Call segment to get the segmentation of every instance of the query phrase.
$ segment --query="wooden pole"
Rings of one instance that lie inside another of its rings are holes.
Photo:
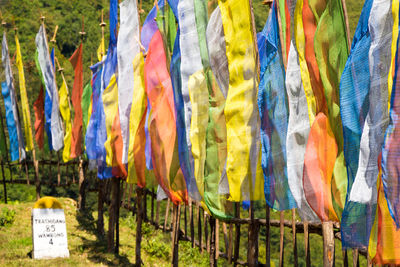
[[[342,249],[343,263],[343,267],[348,267],[348,252],[345,248],[343,251]]]
[[[143,199],[142,199],[143,201],[143,221],[147,222],[148,221],[147,212],[147,191],[143,190],[143,195],[142,193]]]
[[[359,267],[359,253],[358,249],[353,249],[353,267]]]
[[[160,214],[159,216],[160,206],[160,201],[157,200],[156,203],[156,219],[155,224],[158,229],[159,226],[159,220]]]
[[[25,159],[24,163],[26,178],[27,181],[27,185],[30,185],[29,174],[27,160]]]
[[[197,211],[198,230],[198,236],[199,244],[199,248],[201,253],[203,252],[202,239],[202,235],[201,218],[201,210],[199,206],[199,203],[196,203]]]
[[[4,201],[6,205],[8,203],[7,198],[7,191],[6,180],[4,172],[4,164],[2,159],[1,162],[1,168],[3,181],[3,185]]]
[[[304,226],[304,237],[305,253],[306,267],[311,267],[310,249],[309,244],[309,224],[306,220],[303,224]]]
[[[334,240],[333,223],[331,222],[324,222],[322,223],[323,241],[324,247],[323,251],[324,267],[329,267],[334,266],[334,257],[335,253]]]
[[[233,259],[233,229],[233,225],[231,222],[229,225],[229,229],[228,244],[227,249],[228,263],[231,264]]]
[[[293,207],[292,212],[292,234],[293,246],[294,264],[293,266],[297,267],[298,265],[298,261],[297,246],[296,229],[296,211]]]
[[[250,267],[254,267],[258,266],[258,244],[259,226],[258,222],[254,220],[254,202],[250,200],[250,207],[249,211],[250,215],[250,221],[248,233],[248,247],[247,254],[248,266]]]
[[[193,199],[189,198],[189,218],[190,228],[190,232],[192,247],[193,249],[195,246],[195,237],[194,226],[193,209],[192,200]]]
[[[209,243],[210,239],[208,233],[208,222],[207,224],[208,219],[206,211],[203,211],[204,228],[204,239],[206,247],[207,254],[208,253],[210,253],[210,241]]]
[[[143,210],[142,199],[142,193],[143,189],[138,186],[136,190],[137,194],[137,202],[136,200],[137,206],[137,214],[136,219],[137,217],[136,236],[136,246],[135,251],[136,261],[135,266],[140,267],[142,262],[141,257],[141,246],[142,234],[141,230],[142,226]]]
[[[218,254],[216,247],[217,237],[216,225],[217,223],[215,218],[211,216],[209,220],[210,226],[210,253],[209,251],[210,259],[210,267],[214,267],[217,266],[217,252]]]
[[[266,205],[266,223],[267,221],[266,228],[266,267],[270,267],[270,245],[271,241],[270,236],[270,209],[268,205]]]
[[[181,208],[180,210],[180,205],[175,205],[174,203],[173,208],[174,219],[173,226],[173,238],[172,257],[172,266],[174,267],[178,267],[179,257],[179,238],[180,218],[180,214]]]
[[[164,226],[163,231],[165,232],[167,228],[168,217],[170,206],[170,199],[168,198],[167,202],[167,206],[165,211]]]
[[[57,185],[60,186],[61,182],[60,164],[60,156],[59,151],[55,152],[57,153]]]
[[[215,222],[215,257],[218,261],[219,257],[219,236],[220,224],[218,219],[216,219]]]
[[[104,205],[105,189],[105,181],[100,179],[98,181],[98,212],[97,227],[97,231],[100,236],[104,236],[105,232],[104,231],[104,224],[103,209]]]
[[[235,226],[236,230],[235,235],[235,240],[234,251],[233,262],[236,263],[239,258],[240,239],[240,224],[236,224]],[[235,217],[240,219],[240,203],[235,203]]]
[[[117,199],[116,204],[116,210],[115,208],[116,214],[116,227],[115,231],[116,233],[115,250],[115,254],[118,255],[119,253],[119,245],[120,241],[119,234],[119,219],[120,213],[121,195],[121,182],[120,184],[121,179],[118,178],[116,184],[117,193],[116,194]]]
[[[282,267],[284,266],[284,212],[282,211],[280,211],[280,247],[279,262],[279,266]]]
[[[152,188],[151,201],[151,222],[153,225],[154,221],[154,197],[155,193],[154,188]]]
[[[347,39],[348,47],[350,50],[351,44],[350,39],[349,24],[346,5],[346,0],[341,0],[343,9],[343,13],[345,21],[346,27],[346,35]]]
[[[112,177],[114,178],[111,178],[111,188],[112,194],[111,203],[109,207],[109,217],[108,238],[108,252],[114,252],[115,247],[114,236],[115,233],[116,211],[118,203],[118,191],[119,181],[116,177]]]
[[[184,208],[184,236],[187,237],[187,206],[185,203]]]

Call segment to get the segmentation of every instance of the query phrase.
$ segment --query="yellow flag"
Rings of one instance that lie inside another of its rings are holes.
[[[100,62],[105,54],[105,41],[103,36],[100,43],[100,44],[97,50],[98,61]]]
[[[130,132],[128,156],[128,172],[127,183],[136,183],[141,187],[146,186],[145,171],[146,171],[145,146],[145,134],[144,130],[147,105],[147,99],[144,82],[144,59],[142,53],[138,53],[135,57],[133,62],[134,74],[134,85],[132,105],[129,126]]]
[[[230,194],[229,201],[258,200],[264,199],[264,182],[261,164],[260,120],[257,103],[258,81],[255,44],[253,32],[249,0],[219,0],[226,43],[226,51],[230,75],[229,80],[229,90],[224,111],[225,115],[227,131],[227,158],[226,169],[229,185]]]
[[[31,151],[33,148],[33,140],[31,127],[30,114],[26,89],[24,73],[21,53],[20,48],[19,40],[17,35],[15,35],[16,49],[16,64],[18,69],[19,79],[20,91],[22,107],[23,119],[25,136],[26,144],[26,151]]]
[[[68,97],[68,90],[67,85],[64,79],[63,78],[63,83],[59,90],[59,104],[60,112],[64,122],[65,126],[64,147],[62,156],[64,162],[68,162],[70,159],[71,144],[72,132],[71,114],[70,109]]]

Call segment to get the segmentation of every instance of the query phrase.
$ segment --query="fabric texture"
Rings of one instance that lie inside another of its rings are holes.
[[[72,91],[71,96],[72,105],[74,109],[74,118],[72,131],[71,146],[71,158],[79,157],[82,153],[82,124],[83,126],[82,117],[82,106],[81,106],[83,90],[83,44],[81,43],[77,49],[69,59],[74,69],[75,74],[73,87]]]
[[[71,158],[72,160],[71,153],[71,146],[72,132],[71,113],[68,94],[68,88],[65,80],[63,78],[63,82],[62,85],[59,90],[60,104],[60,112],[64,122],[65,131],[64,142],[64,146],[62,154],[63,161],[68,162]]]
[[[359,166],[360,148],[364,126],[369,108],[370,75],[368,54],[371,46],[371,36],[368,24],[373,0],[367,0],[364,5],[353,40],[350,54],[341,78],[340,87],[340,101],[341,115],[343,124],[344,150],[348,179],[348,194],[352,189]],[[359,248],[367,246],[372,225],[375,214],[374,205],[366,205],[350,201],[348,195],[342,216],[341,226],[342,242],[342,246],[348,248]]]
[[[35,117],[34,130],[35,128],[35,140],[37,144],[39,149],[43,149],[44,143],[44,128],[45,124],[44,109],[44,94],[43,85],[41,85],[41,86],[38,97],[37,98],[33,105]]]
[[[258,104],[261,122],[262,164],[264,175],[264,188],[266,201],[269,206],[277,210],[285,210],[295,208],[296,204],[288,184],[286,144],[289,114],[285,83],[285,71],[283,61],[279,32],[277,2],[274,0],[271,13],[262,32],[258,36],[258,46],[261,69],[260,74],[260,81],[258,95]]]
[[[46,91],[49,96],[51,100],[52,105],[51,112],[51,136],[52,146],[55,151],[60,150],[63,146],[64,132],[62,127],[62,123],[59,111],[59,98],[56,83],[55,77],[54,68],[49,55],[46,33],[43,25],[41,25],[38,33],[36,36],[36,45],[38,53],[38,60],[43,77]]]
[[[227,130],[227,162],[226,166],[227,176],[229,183],[229,200],[233,201],[252,200],[259,200],[264,198],[263,193],[264,189],[261,165],[260,138],[260,119],[256,107],[258,82],[256,60],[255,43],[252,31],[252,26],[249,2],[244,0],[221,0],[218,1],[221,12],[226,42],[226,50],[230,75],[229,80],[229,89],[224,110]]]
[[[123,150],[122,161],[125,165],[128,161],[128,151],[130,134],[129,133],[129,120],[131,111],[132,99],[134,92],[134,77],[133,73],[134,71],[132,62],[136,56],[140,51],[139,40],[139,22],[137,6],[136,7],[137,1],[133,0],[125,0],[120,5],[120,25],[117,44],[118,58],[118,87],[119,113],[121,129],[121,134],[123,141]]]
[[[12,113],[14,120],[17,137],[18,146],[17,150],[18,154],[18,159],[22,162],[26,157],[25,146],[25,142],[24,140],[20,122],[19,119],[19,114],[17,102],[17,97],[14,85],[14,80],[12,71],[11,66],[9,53],[6,35],[5,31],[3,35],[2,46],[2,59],[3,67],[5,71],[5,76],[10,99]],[[16,159],[11,158],[15,161]]]
[[[17,35],[15,35],[16,53],[16,57],[15,61],[18,71],[21,102],[22,115],[23,121],[25,141],[25,147],[26,151],[30,151],[34,148],[32,132],[31,123],[30,112],[25,82],[25,78],[22,59],[20,45],[19,40]]]

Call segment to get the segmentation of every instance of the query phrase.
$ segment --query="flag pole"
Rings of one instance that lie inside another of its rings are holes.
[[[259,253],[258,246],[258,238],[260,227],[259,223],[254,219],[254,202],[250,200],[250,210],[249,208],[250,221],[248,237],[248,251],[247,249],[248,266],[258,266],[258,257]],[[253,6],[253,1],[249,0],[250,13],[251,17],[252,30],[254,51],[255,55],[256,64],[255,65],[256,71],[255,71],[257,82],[255,85],[257,87],[260,80],[260,63],[258,47],[257,39],[257,35],[255,21]],[[252,191],[253,186],[251,183],[250,190]]]
[[[348,45],[348,49],[350,49],[351,45],[350,40],[349,25],[347,9],[346,4],[346,0],[341,0],[342,4],[343,12],[344,17],[346,26],[346,36]]]
[[[83,168],[83,162],[82,155],[79,155],[78,159],[79,161],[79,195],[78,200],[79,210],[82,211],[85,209],[85,178]],[[82,29],[79,33],[81,41],[82,49],[82,58],[83,56],[83,47],[84,35],[85,37],[86,33],[84,30],[84,16],[82,16]],[[83,132],[81,128],[81,133],[79,134],[83,135]],[[83,80],[83,70],[82,72],[82,82]],[[83,143],[82,141],[80,145],[82,147]],[[84,137],[82,137],[82,140],[84,140]]]

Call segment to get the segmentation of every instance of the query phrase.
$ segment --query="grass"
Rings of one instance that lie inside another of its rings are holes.
[[[64,208],[67,223],[68,243],[71,258],[65,259],[37,260],[31,259],[32,244],[31,219],[31,210],[34,203],[32,202],[22,203],[0,204],[0,211],[4,206],[16,212],[14,224],[0,228],[0,266],[127,266],[135,263],[135,240],[136,222],[135,224],[133,217],[126,212],[122,212],[120,222],[120,252],[119,256],[112,253],[106,253],[107,245],[106,240],[97,236],[95,226],[97,213],[93,212],[82,214],[77,213],[76,208],[76,202],[68,198],[59,198]],[[142,258],[144,266],[170,266],[171,254],[171,237],[169,233],[165,233],[159,230],[154,230],[154,227],[144,222],[143,227]],[[180,251],[180,265],[185,266],[208,266],[208,255],[205,253],[201,254],[197,249],[191,249],[189,242],[180,242],[179,253]]]

